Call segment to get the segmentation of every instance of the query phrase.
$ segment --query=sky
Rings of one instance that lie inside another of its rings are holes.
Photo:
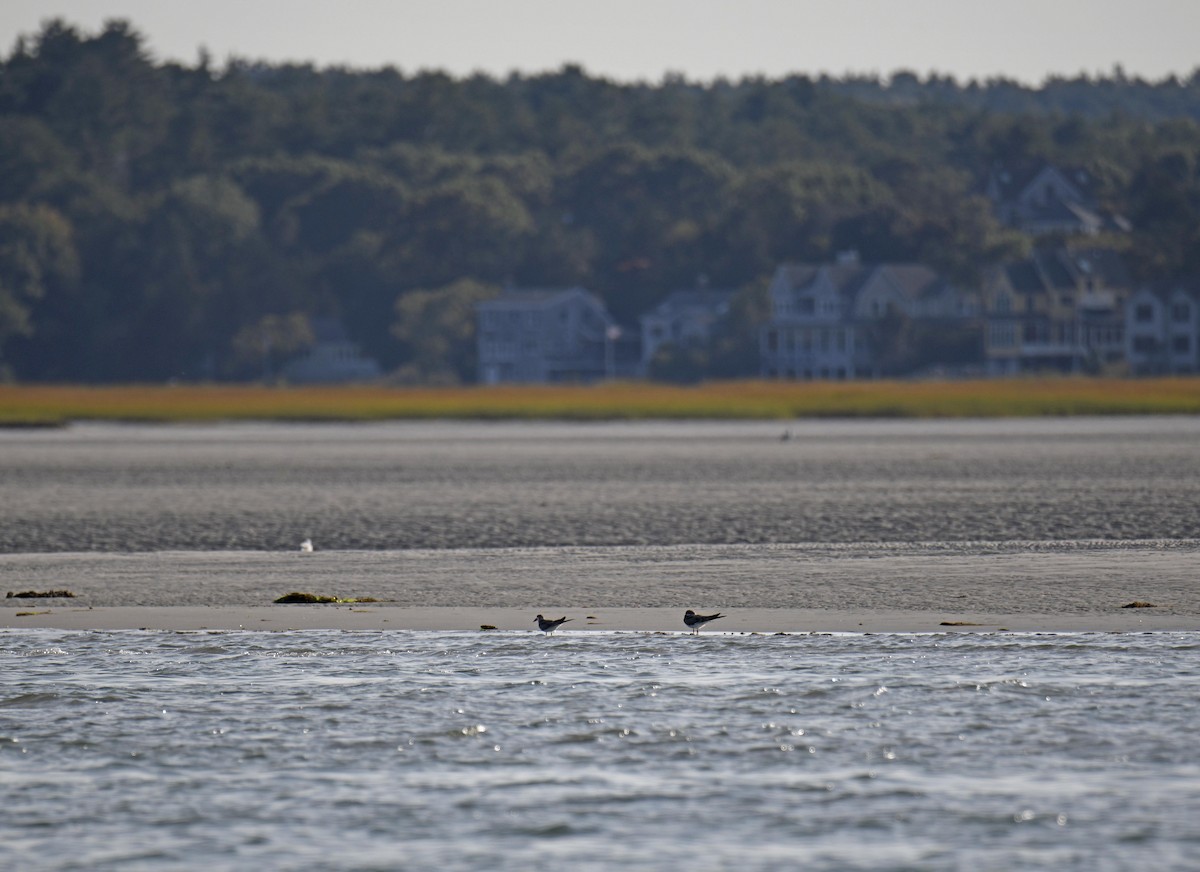
[[[58,17],[92,34],[109,18],[129,19],[155,58],[194,65],[203,46],[218,64],[231,57],[272,62],[307,62],[364,69],[393,66],[407,73],[438,68],[460,78],[481,71],[501,78],[512,72],[538,73],[577,63],[591,74],[621,81],[660,82],[665,74],[680,74],[693,81],[752,76],[887,74],[900,70],[951,75],[961,81],[1002,76],[1037,86],[1049,75],[1110,74],[1119,64],[1127,75],[1157,80],[1172,74],[1187,76],[1200,65],[1200,0],[339,0],[335,3],[294,0],[4,0],[0,5],[0,53],[8,57],[18,36],[35,34],[46,19]]]

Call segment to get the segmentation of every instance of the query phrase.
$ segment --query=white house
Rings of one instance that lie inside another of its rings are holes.
[[[1141,288],[1129,298],[1125,306],[1126,328],[1126,355],[1132,372],[1141,374],[1162,373],[1200,373],[1200,285],[1195,282],[1171,282]]]

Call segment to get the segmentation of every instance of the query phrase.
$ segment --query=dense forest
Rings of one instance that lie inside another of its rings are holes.
[[[748,79],[699,83],[670,75],[657,83],[616,83],[570,65],[550,74],[455,78],[440,73],[214,61],[202,52],[194,65],[157,62],[132,24],[117,19],[91,35],[57,19],[19,41],[0,62],[0,378],[83,382],[258,378],[265,355],[284,357],[307,342],[307,315],[331,315],[398,380],[464,380],[473,377],[472,304],[504,287],[584,286],[600,295],[618,319],[630,323],[672,291],[698,283],[742,290],[733,326],[752,338],[766,280],[780,261],[825,261],[842,249],[857,249],[865,260],[920,261],[963,283],[975,282],[986,266],[1024,251],[1031,241],[997,223],[982,192],[990,173],[1052,163],[1086,168],[1097,182],[1098,202],[1130,220],[1133,231],[1099,243],[1122,248],[1135,275],[1146,279],[1200,273],[1200,74],[1150,83],[1123,75],[1050,80],[1035,88],[1004,80],[962,83],[942,77]],[[729,352],[713,363],[713,376],[754,373],[753,356]]]

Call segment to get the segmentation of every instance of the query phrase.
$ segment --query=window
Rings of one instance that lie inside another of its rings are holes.
[[[990,343],[992,347],[1001,348],[1011,347],[1015,345],[1015,334],[1014,325],[1010,323],[991,324],[990,333]]]
[[[1172,350],[1177,353],[1186,353],[1190,352],[1191,348],[1190,336],[1186,335],[1179,335],[1172,338]]]
[[[1185,302],[1177,302],[1172,305],[1171,312],[1171,317],[1174,322],[1185,322],[1189,320],[1191,316],[1191,306]]]
[[[1135,321],[1142,323],[1152,322],[1154,318],[1154,307],[1150,304],[1138,304],[1135,308]]]
[[[1140,354],[1153,354],[1157,349],[1157,342],[1153,337],[1147,336],[1138,336],[1133,338],[1133,347],[1134,351]]]

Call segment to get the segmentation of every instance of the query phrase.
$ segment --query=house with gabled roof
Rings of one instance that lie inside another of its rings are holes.
[[[656,354],[666,345],[681,347],[704,345],[711,339],[718,324],[728,315],[734,291],[702,288],[674,291],[653,309],[640,317],[641,337],[641,364],[643,372],[647,371]]]
[[[587,382],[629,373],[629,354],[622,340],[626,333],[616,323],[598,297],[581,287],[563,289],[507,290],[498,297],[476,304],[479,382],[486,384],[509,382],[540,383]]]
[[[853,253],[846,253],[833,264],[784,264],[777,269],[769,288],[771,317],[760,333],[761,374],[768,378],[800,379],[849,379],[877,377],[883,373],[882,348],[889,319],[962,324],[976,315],[974,298],[954,287],[933,270],[920,264],[861,264]]]
[[[1131,291],[1131,280],[1122,259],[1115,251],[1057,248],[1035,250],[1029,257],[995,266],[986,274],[983,287],[985,359],[988,374],[1007,375],[1028,372],[1076,372],[1095,371],[1125,359],[1125,303]]]
[[[1200,279],[1193,278],[1185,281],[1160,282],[1141,287],[1126,301],[1126,353],[1131,372],[1138,374],[1176,374],[1200,372]]]
[[[990,175],[985,192],[992,202],[996,216],[1001,222],[1034,236],[1053,234],[1093,236],[1102,232],[1129,232],[1130,224],[1126,218],[1105,210],[1097,203],[1095,178],[1087,170],[1077,167],[1069,168],[1044,164],[1022,170],[998,168]]]

